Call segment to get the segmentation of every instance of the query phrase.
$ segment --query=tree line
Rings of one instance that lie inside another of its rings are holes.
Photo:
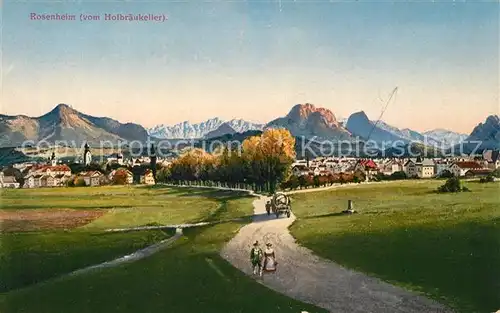
[[[213,153],[197,148],[187,150],[168,167],[161,168],[158,172],[157,181],[177,184],[188,183],[221,183],[228,187],[239,188],[243,185],[261,192],[274,192],[282,181],[290,175],[290,168],[295,158],[295,140],[288,130],[282,129],[268,129],[259,135],[246,138],[238,148],[227,146],[220,146]]]

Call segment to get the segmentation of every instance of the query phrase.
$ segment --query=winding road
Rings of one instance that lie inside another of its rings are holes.
[[[361,273],[352,271],[342,267],[330,261],[317,257],[309,250],[297,244],[287,228],[296,220],[293,214],[290,218],[282,217],[278,219],[273,215],[267,216],[265,209],[265,204],[268,198],[260,196],[254,202],[254,215],[253,222],[241,228],[239,232],[225,247],[221,252],[223,258],[248,275],[253,275],[249,259],[249,252],[253,244],[257,239],[263,246],[267,241],[272,243],[279,263],[277,272],[266,275],[259,281],[270,288],[288,296],[304,302],[310,303],[336,313],[355,312],[390,313],[394,312],[409,313],[447,313],[452,311],[437,302],[407,291]],[[303,191],[311,192],[311,189]]]

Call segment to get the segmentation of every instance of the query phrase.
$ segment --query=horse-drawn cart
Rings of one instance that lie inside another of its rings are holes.
[[[278,219],[281,214],[287,215],[285,216],[289,217],[291,216],[291,203],[290,199],[286,194],[282,193],[275,193],[272,198],[271,200],[266,203],[266,210],[268,215],[272,214],[271,213],[271,212],[275,214]]]

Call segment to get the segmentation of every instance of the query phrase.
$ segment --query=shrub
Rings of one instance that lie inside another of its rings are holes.
[[[444,185],[443,185],[438,188],[438,192],[446,193],[453,192],[453,193],[467,191],[471,191],[466,187],[462,187],[461,180],[457,177],[453,177],[448,179],[447,180]]]
[[[398,171],[393,173],[389,176],[390,181],[391,180],[400,180],[407,179],[407,176],[405,172],[403,171]]]
[[[444,178],[450,178],[454,176],[452,172],[451,174],[451,172],[447,170],[443,170],[440,174],[439,177]]]
[[[298,177],[299,186],[302,188],[306,186],[307,184],[306,180],[304,175],[302,175]]]
[[[171,175],[170,168],[166,167],[162,167],[158,172],[157,176],[157,180],[160,182],[167,182],[171,179]]]
[[[495,169],[492,173],[493,176],[497,178],[500,178],[500,168],[496,168],[498,169]]]
[[[320,185],[320,177],[317,175],[316,174],[313,178],[313,183],[314,187],[319,187]]]
[[[494,176],[491,174],[490,174],[485,177],[480,178],[480,182],[483,183],[484,183],[494,182]]]
[[[285,190],[290,188],[290,181],[288,180],[281,182],[280,187],[281,190]]]
[[[82,187],[86,186],[85,180],[84,179],[80,177],[81,178],[77,178],[74,182],[74,186],[77,187]]]
[[[292,175],[289,180],[288,182],[289,184],[289,188],[294,189],[295,189],[299,187],[299,180],[297,176],[293,175]]]

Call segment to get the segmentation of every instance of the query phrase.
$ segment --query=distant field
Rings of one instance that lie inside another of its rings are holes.
[[[87,228],[95,230],[99,229],[129,227],[149,225],[165,225],[200,221],[209,218],[231,218],[238,214],[237,210],[226,213],[228,205],[236,205],[239,198],[244,199],[244,193],[183,188],[179,189],[162,187],[109,186],[101,187],[61,188],[27,189],[6,189],[1,191],[0,216],[6,225],[17,230],[23,226],[27,228],[44,229],[43,225],[44,221],[53,223],[55,217],[64,213],[64,220],[71,221],[71,211],[78,220],[80,216],[95,215],[96,220],[89,218]],[[26,219],[15,218],[17,215],[26,215]]]
[[[483,184],[472,182],[465,183],[473,192],[456,194],[436,194],[432,192],[444,181],[406,181],[375,185],[369,185],[326,191],[293,195],[293,211],[300,218],[292,227],[292,233],[300,243],[322,256],[333,260],[347,267],[362,271],[407,288],[424,293],[463,312],[494,312],[500,308],[500,206],[500,183]],[[338,213],[346,209],[348,199],[353,200],[354,206],[361,213],[348,216]]]

